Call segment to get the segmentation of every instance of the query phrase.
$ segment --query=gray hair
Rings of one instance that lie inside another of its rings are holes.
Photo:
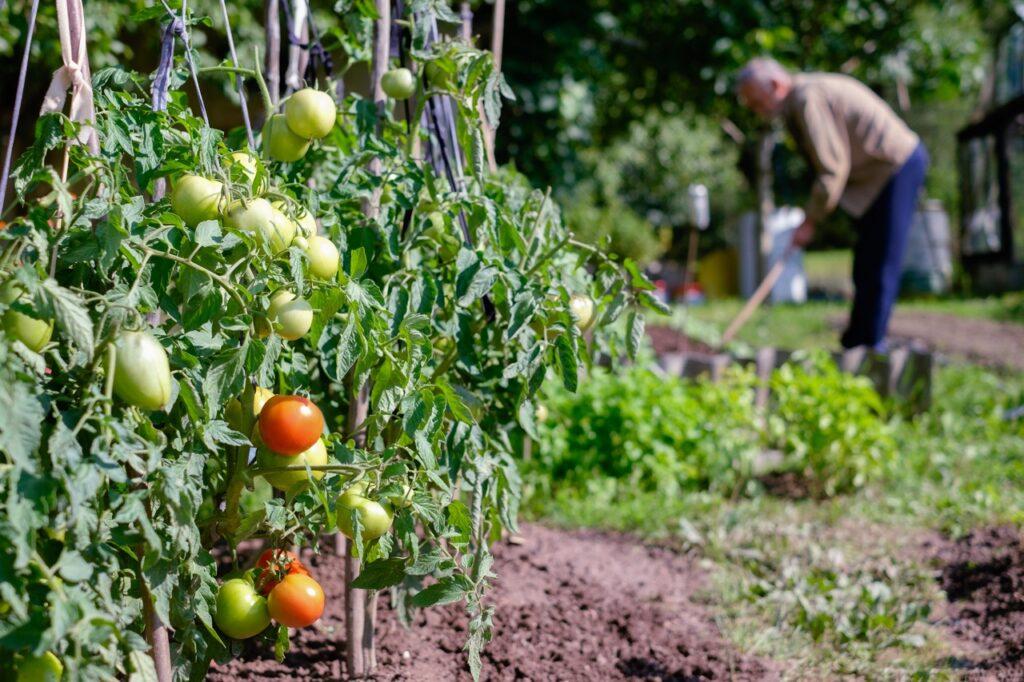
[[[787,69],[774,59],[767,57],[758,57],[750,60],[738,73],[736,84],[738,89],[750,82],[761,88],[769,88],[773,81],[786,80],[791,77]]]

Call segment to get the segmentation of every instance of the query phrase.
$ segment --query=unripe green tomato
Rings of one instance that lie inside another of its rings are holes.
[[[244,393],[240,398],[234,398],[229,401],[225,409],[225,420],[233,429],[242,433],[248,433],[266,402],[275,395],[271,390],[256,385],[252,393],[251,402],[248,410],[243,409],[242,399],[246,398]]]
[[[442,67],[435,62],[427,62],[425,69],[428,81],[432,87],[442,90],[449,90],[451,87],[451,78],[449,73]]]
[[[273,330],[273,327],[270,321],[263,315],[258,314],[254,316],[254,321],[253,323],[256,337],[260,339],[264,339],[268,337]]]
[[[126,331],[121,333],[115,341],[116,357],[114,372],[114,392],[125,402],[145,410],[158,410],[166,406],[171,396],[171,379],[167,353],[157,339],[146,331]]]
[[[180,177],[172,183],[172,188],[170,198],[172,209],[187,225],[194,227],[202,221],[218,219],[223,203],[223,184],[218,181],[209,179],[196,175],[187,174]]]
[[[386,184],[381,188],[380,201],[381,205],[386,205],[392,203],[394,199],[392,190],[390,185]]]
[[[272,252],[276,254],[287,249],[296,235],[296,223],[275,208],[266,199],[256,198],[243,201],[239,200],[233,203],[228,211],[227,224],[241,231],[253,233],[262,241],[268,244]]]
[[[58,657],[48,650],[40,656],[26,658],[17,664],[17,682],[59,682],[62,678],[64,666]]]
[[[311,88],[305,88],[296,92],[287,99],[284,106],[284,114],[288,126],[295,135],[308,139],[325,137],[332,129],[336,121],[337,113],[337,107],[332,97],[327,93]]]
[[[390,70],[383,74],[381,82],[382,88],[387,95],[397,100],[404,100],[409,98],[416,90],[416,79],[412,72],[408,69],[403,67]]]
[[[328,239],[317,234],[309,238],[308,243],[304,250],[310,262],[309,271],[312,276],[326,280],[331,280],[335,278],[340,266],[340,256],[337,247]]]
[[[214,620],[219,629],[233,639],[247,639],[260,633],[268,627],[271,621],[266,598],[260,595],[252,584],[245,579],[234,578],[223,583],[217,592]]]
[[[259,165],[258,158],[248,151],[233,151],[226,157],[226,164],[229,170],[237,167],[249,186],[252,187],[258,173]]]
[[[548,409],[544,403],[538,403],[535,409],[535,418],[537,422],[544,422],[548,419],[549,413]]]
[[[308,465],[312,467],[317,466],[323,466],[328,464],[328,453],[322,439],[318,439],[309,449],[294,456],[280,456],[267,449],[261,449],[258,456],[260,466],[264,468]],[[272,486],[280,491],[287,492],[308,483],[307,473],[301,469],[296,471],[276,472],[264,474],[264,478]],[[311,472],[313,479],[319,480],[324,477],[325,471],[314,471]]]
[[[351,512],[354,508],[360,512],[360,522],[362,526],[362,540],[367,541],[375,539],[387,533],[393,523],[393,512],[389,506],[356,494],[351,490],[339,496],[336,509],[339,530],[348,538],[354,539],[354,529]]]
[[[282,201],[276,201],[271,204],[277,210],[290,217],[293,213],[295,217],[292,220],[296,227],[296,234],[307,237],[307,238],[317,233],[317,224],[313,215],[305,207],[299,206],[297,210],[290,210],[287,204]]]
[[[589,296],[582,294],[573,294],[570,299],[570,309],[574,320],[578,328],[582,331],[586,331],[592,324],[594,320],[594,301]]]
[[[264,125],[263,132],[263,139],[264,151],[268,157],[276,161],[293,162],[302,158],[307,152],[310,146],[310,140],[295,134],[288,125],[284,114],[275,114],[268,119]]]
[[[13,309],[9,309],[4,313],[2,321],[5,333],[10,337],[19,341],[33,351],[38,353],[51,339],[54,326],[54,320],[36,318]],[[18,300],[20,296],[20,288],[13,284],[7,284],[0,295],[4,302],[10,304]]]
[[[388,495],[388,499],[393,508],[407,508],[412,505],[413,497],[413,489],[406,483],[400,484],[401,492]]]
[[[284,290],[275,293],[271,298],[267,314],[278,334],[286,340],[295,340],[304,336],[311,329],[313,318],[313,309],[305,299],[297,298],[294,293]]]

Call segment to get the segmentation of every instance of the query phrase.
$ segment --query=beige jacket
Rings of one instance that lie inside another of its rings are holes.
[[[806,209],[807,216],[818,223],[839,206],[855,218],[863,215],[875,200],[890,178],[906,161],[919,144],[919,138],[893,111],[886,102],[857,80],[844,75],[820,73],[794,75],[794,87],[782,105],[787,125],[815,172],[816,177]]]

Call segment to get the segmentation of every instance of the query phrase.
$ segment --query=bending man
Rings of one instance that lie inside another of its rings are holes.
[[[883,351],[886,332],[899,287],[904,252],[911,223],[928,164],[928,153],[916,134],[869,88],[849,76],[823,73],[791,73],[774,60],[760,57],[749,62],[738,74],[738,94],[742,103],[765,119],[782,117],[816,176],[805,211],[806,219],[794,234],[794,245],[804,248],[813,238],[816,226],[839,206],[854,218],[858,235],[854,253],[853,276],[855,295],[848,326],[841,339],[843,347],[869,346]]]

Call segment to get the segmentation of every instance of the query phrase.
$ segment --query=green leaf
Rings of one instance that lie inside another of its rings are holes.
[[[471,586],[466,578],[459,575],[446,577],[414,595],[410,601],[413,607],[421,608],[452,603],[462,600],[471,590]]]
[[[61,335],[86,354],[87,359],[91,360],[94,350],[93,324],[87,309],[78,295],[60,286],[55,280],[47,279],[41,285],[39,291],[44,299],[43,306],[52,310],[56,319],[56,325]]]
[[[575,392],[578,386],[579,364],[578,356],[567,335],[563,334],[556,339],[555,346],[556,360],[562,379],[564,387],[571,392]]]
[[[244,382],[247,356],[250,344],[247,342],[219,355],[208,372],[204,384],[204,391],[209,405],[214,406],[222,405],[232,396],[240,393]]]
[[[359,279],[366,271],[368,263],[365,248],[359,247],[349,253],[349,276],[353,279]]]
[[[383,589],[401,583],[404,578],[406,561],[404,558],[382,559],[365,564],[361,569],[359,576],[352,583],[352,587],[360,589]]]
[[[645,324],[643,316],[636,311],[632,311],[627,319],[626,332],[627,352],[630,359],[635,359],[638,351],[643,341]]]

